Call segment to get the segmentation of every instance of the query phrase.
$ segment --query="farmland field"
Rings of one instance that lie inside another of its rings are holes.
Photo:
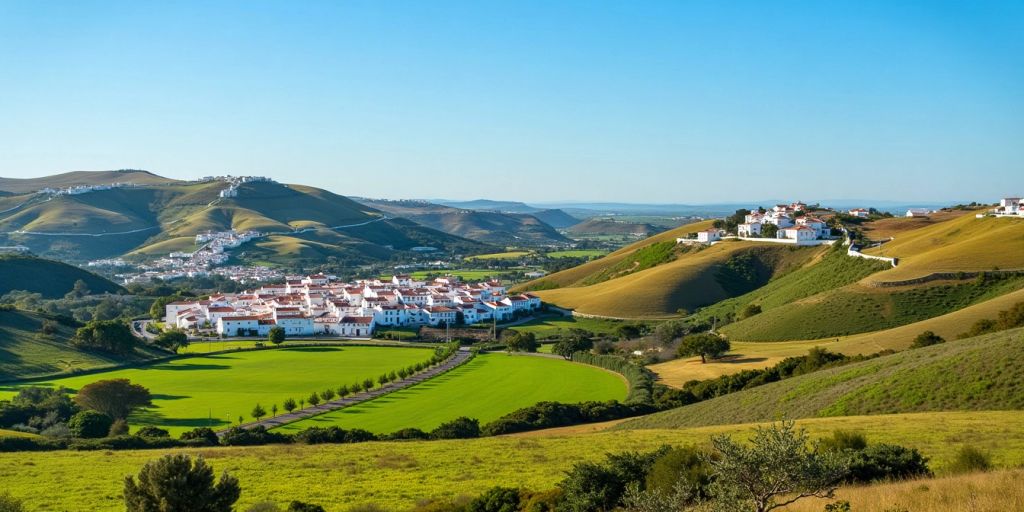
[[[748,424],[671,430],[638,430],[535,437],[497,437],[467,440],[420,442],[378,442],[343,445],[285,445],[238,448],[78,452],[68,451],[0,454],[0,479],[15,497],[26,499],[27,510],[58,510],[103,512],[124,510],[121,492],[125,475],[137,473],[144,463],[171,452],[203,455],[218,474],[226,470],[239,479],[243,489],[238,511],[264,500],[286,503],[293,499],[323,504],[329,512],[343,512],[354,504],[375,503],[393,509],[407,508],[423,498],[475,495],[495,485],[516,486],[537,490],[552,488],[576,461],[601,459],[607,452],[652,450],[664,445],[706,444],[711,435],[726,433],[746,437],[753,426]],[[871,442],[888,442],[917,448],[932,459],[931,465],[940,475],[961,445],[972,444],[990,453],[997,467],[1014,467],[1024,463],[1024,432],[1019,428],[1024,412],[956,412],[810,419],[797,422],[815,436],[827,435],[837,429],[862,431]],[[37,492],[44,481],[53,492]]]
[[[611,334],[619,326],[626,322],[615,320],[566,316],[550,316],[538,318],[511,328],[521,332],[530,332],[542,338],[565,333],[574,328],[581,329],[600,334]]]
[[[298,400],[316,392],[369,378],[375,378],[381,374],[427,360],[433,354],[430,349],[361,347],[332,347],[324,346],[253,351],[183,358],[140,368],[126,369],[28,384],[0,386],[0,399],[12,396],[20,385],[61,385],[73,391],[89,383],[104,379],[125,378],[147,387],[153,395],[154,407],[134,415],[128,420],[132,426],[153,425],[169,430],[174,434],[200,426],[226,427],[242,416],[249,420],[249,413],[257,402],[269,410],[272,404],[280,404],[287,398]]]
[[[462,416],[474,418],[486,423],[514,410],[542,401],[558,401],[568,403],[592,400],[624,399],[626,395],[625,381],[618,375],[589,366],[548,358],[499,354],[482,354],[463,366],[423,383],[359,405],[335,411],[287,425],[280,430],[292,432],[313,426],[339,425],[348,428],[361,428],[379,433],[385,433],[411,427],[429,430],[444,422]]]
[[[467,257],[466,260],[472,261],[477,260],[488,260],[511,259],[517,259],[528,255],[531,253],[527,251],[506,251],[508,252],[486,254],[476,255]]]

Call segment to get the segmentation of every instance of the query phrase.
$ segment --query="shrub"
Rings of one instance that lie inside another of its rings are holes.
[[[25,510],[23,503],[20,499],[15,498],[7,492],[2,492],[0,495],[0,512],[24,512]]]
[[[247,509],[246,508],[246,512],[281,512],[281,510],[277,504],[269,501],[265,501],[254,504]]]
[[[219,444],[219,439],[215,432],[211,428],[205,427],[199,427],[192,430],[184,432],[180,436],[180,440],[188,442],[191,444],[198,444],[212,446]]]
[[[429,433],[432,439],[462,439],[479,437],[481,432],[478,420],[466,417],[461,417],[449,422],[442,424]]]
[[[113,421],[107,436],[112,437],[125,435],[129,435],[129,426],[126,420],[122,419],[118,419]]]
[[[705,461],[712,456],[695,447],[681,447],[674,448],[655,460],[645,480],[645,488],[649,491],[659,491],[667,495],[673,492],[676,487],[680,483],[688,489],[692,490],[696,496],[706,496],[706,490],[711,481],[711,466]]]
[[[520,505],[520,492],[517,488],[493,487],[469,503],[465,510],[468,512],[518,512]]]
[[[383,440],[424,440],[430,438],[430,434],[417,428],[406,428],[379,437]]]
[[[889,444],[873,444],[859,451],[852,451],[850,459],[848,481],[852,483],[865,483],[884,480],[899,480],[932,475],[927,463],[928,459],[915,449]]]
[[[73,436],[79,438],[102,438],[107,436],[111,429],[113,421],[109,416],[96,411],[86,410],[76,414],[68,421],[68,426]]]
[[[963,445],[957,453],[953,461],[948,468],[950,472],[956,474],[987,471],[992,469],[991,457],[983,451],[975,447],[968,445]]]
[[[139,473],[137,482],[131,475],[125,479],[124,498],[127,512],[231,512],[233,505],[240,497],[240,487],[237,480],[226,473],[215,483],[213,468],[206,464],[203,458],[199,457],[194,460],[187,455],[166,455],[166,456],[146,464]]]
[[[911,345],[911,348],[920,348],[943,343],[947,340],[937,335],[931,330],[923,332],[916,337]]]
[[[295,500],[290,502],[286,512],[327,512],[322,506],[303,502]]]
[[[748,304],[739,314],[739,319],[746,319],[761,313],[762,311],[761,306],[754,304]]]
[[[862,433],[842,430],[835,430],[831,436],[821,440],[819,446],[823,449],[833,451],[840,451],[847,450],[860,451],[865,449],[868,445],[866,437]]]
[[[167,430],[152,426],[145,426],[136,431],[135,435],[139,437],[164,438],[168,438],[171,436]]]
[[[328,427],[310,427],[294,435],[294,441],[299,443],[308,444],[333,444],[362,442],[376,440],[377,436],[365,430],[359,429],[346,430],[336,426]]]
[[[261,425],[248,429],[244,429],[240,427],[233,427],[224,433],[221,439],[221,444],[228,446],[250,446],[270,444],[279,444],[291,442],[291,437],[285,434],[267,431],[265,427]]]
[[[567,512],[589,512],[599,510],[612,510],[619,504],[629,487],[642,485],[655,461],[669,451],[667,447],[655,451],[646,453],[630,452],[607,455],[604,463],[584,462],[575,464],[558,485],[563,494],[558,508]]]

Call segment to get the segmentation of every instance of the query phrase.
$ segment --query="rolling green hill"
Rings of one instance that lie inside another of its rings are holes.
[[[591,218],[573,225],[565,231],[571,235],[581,236],[586,235],[628,235],[650,236],[663,230],[662,229],[647,223],[626,222],[608,218]]]
[[[387,218],[384,214],[339,195],[313,187],[265,182],[253,182],[240,185],[238,197],[220,198],[218,193],[228,185],[219,181],[202,183],[178,182],[101,191],[44,200],[40,195],[21,207],[0,214],[0,244],[24,244],[38,254],[76,261],[124,255],[140,256],[193,248],[189,241],[199,232],[210,230],[256,230],[274,235],[252,244],[247,258],[267,262],[300,265],[308,261],[322,262],[331,256],[355,264],[390,258],[396,252],[424,246],[469,254],[487,249],[486,245],[399,220]],[[4,198],[5,204],[15,202],[19,197]]]
[[[74,327],[57,323],[57,331],[52,334],[42,334],[41,328],[45,319],[37,314],[28,312],[0,310],[0,381],[61,373],[68,373],[148,359],[157,354],[140,349],[135,355],[127,357],[114,356],[106,354],[82,351],[72,346],[68,341],[74,333]]]
[[[548,209],[534,212],[530,214],[543,222],[557,229],[563,229],[578,224],[581,220],[560,209]]]
[[[420,201],[407,200],[403,201],[360,199],[360,203],[393,216],[406,218],[420,224],[443,232],[477,241],[504,246],[510,245],[527,246],[568,244],[569,240],[559,233],[552,227],[532,215],[527,214],[469,210],[456,208]]]
[[[10,255],[0,254],[0,296],[14,290],[22,290],[42,294],[45,299],[59,298],[70,292],[78,280],[84,281],[92,294],[116,293],[122,290],[120,286],[100,276],[79,268],[59,262],[25,255]]]
[[[151,185],[172,183],[176,180],[165,178],[143,170],[117,170],[113,171],[78,171],[42,177],[21,179],[0,177],[0,190],[17,194],[31,193],[44,188],[65,188],[77,185],[95,185],[110,184],[120,182],[141,185]]]
[[[902,352],[866,361],[812,373],[722,396],[711,400],[651,415],[624,423],[618,428],[677,428],[802,418],[967,410],[1022,410],[1024,406],[1024,327]]]

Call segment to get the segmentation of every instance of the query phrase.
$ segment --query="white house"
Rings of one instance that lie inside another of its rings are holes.
[[[796,226],[784,228],[778,231],[777,238],[794,240],[798,244],[802,242],[812,241],[818,238],[816,230],[806,226]]]
[[[930,212],[927,208],[912,208],[907,210],[905,217],[912,218],[922,218],[927,217]]]
[[[861,208],[855,209],[849,209],[848,214],[854,217],[861,218],[869,218],[870,214],[869,210]]]
[[[216,323],[216,329],[218,333],[223,336],[245,336],[258,335],[260,332],[260,318],[257,316],[230,316],[228,317],[219,317]]]
[[[705,230],[697,233],[697,238],[698,242],[705,243],[709,243],[721,240],[721,230],[716,228]]]
[[[750,222],[746,223],[737,225],[738,236],[743,237],[757,237],[761,236],[762,226],[761,222]]]
[[[825,238],[831,235],[831,230],[824,221],[815,217],[805,216],[797,219],[796,224],[799,226],[804,226],[813,229],[815,232],[815,238]]]

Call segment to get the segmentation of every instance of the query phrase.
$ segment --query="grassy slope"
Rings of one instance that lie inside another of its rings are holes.
[[[281,446],[102,452],[61,452],[0,454],[0,478],[14,496],[26,499],[29,510],[89,510],[100,512],[124,510],[120,496],[125,475],[137,473],[144,464],[166,453],[179,452],[203,455],[218,473],[226,470],[239,479],[243,488],[239,511],[264,499],[284,503],[295,498],[324,505],[329,512],[342,512],[354,504],[373,502],[395,509],[408,508],[421,499],[476,494],[496,485],[551,489],[576,461],[601,459],[607,452],[654,449],[662,445],[705,444],[711,435],[726,433],[744,436],[750,432],[751,424],[676,430],[639,430],[550,437],[501,437],[459,441],[366,443],[347,445]],[[863,431],[871,442],[889,442],[919,448],[940,472],[961,445],[969,443],[991,451],[998,466],[1007,467],[1024,463],[1024,431],[1018,428],[1024,413],[1016,412],[949,413],[812,419],[798,422],[814,436],[827,435],[836,429]],[[36,491],[43,484],[62,490],[53,494]]]
[[[77,280],[84,281],[92,294],[113,293],[123,290],[120,286],[100,276],[79,268],[56,261],[21,255],[0,255],[0,296],[14,290],[24,290],[42,294],[44,298],[60,298],[72,290]]]
[[[159,176],[146,171],[77,171],[44,177],[23,179],[9,178],[0,178],[0,190],[17,193],[28,193],[44,188],[64,188],[75,185],[94,185],[109,184],[117,182],[130,182],[139,185],[173,183],[175,180]]]
[[[837,416],[955,410],[1024,410],[1024,328],[903,352],[859,363],[817,372],[746,390],[688,406],[648,416],[622,424],[619,428],[674,428],[821,416]]]
[[[731,295],[716,279],[716,270],[731,257],[749,251],[770,268],[777,271],[800,265],[823,249],[819,248],[799,248],[742,242],[726,242],[703,249],[681,254],[673,261],[588,286],[564,288],[535,292],[547,302],[584,313],[625,318],[653,318],[670,316],[679,308],[692,309],[714,303],[727,298]]]
[[[901,350],[908,348],[915,337],[924,331],[930,330],[948,340],[953,339],[980,319],[995,319],[999,313],[1024,300],[1024,288],[950,313],[925,320],[889,329],[827,339],[779,342],[752,342],[732,341],[732,350],[727,358],[702,364],[699,358],[682,358],[650,366],[659,376],[662,382],[677,387],[690,380],[701,380],[738,372],[742,370],[768,367],[787,357],[803,355],[812,347],[821,346],[833,351],[851,355],[876,353],[886,349]]]
[[[591,400],[625,399],[626,388],[620,376],[593,367],[547,358],[484,353],[465,365],[429,381],[366,403],[288,425],[283,430],[294,431],[313,426],[339,425],[348,428],[357,427],[380,433],[392,432],[409,426],[428,430],[460,416],[468,416],[486,423],[516,409],[529,406],[541,401],[557,401],[569,403]]]
[[[241,415],[248,419],[254,404],[261,403],[267,411],[273,403],[280,405],[286,398],[304,399],[312,393],[378,376],[384,373],[427,360],[432,352],[428,349],[361,347],[308,347],[215,355],[178,359],[150,366],[47,381],[44,385],[62,385],[72,390],[98,380],[114,378],[125,378],[148,387],[153,394],[155,407],[130,418],[131,426],[157,425],[176,433],[199,426],[209,426],[220,427],[227,426]],[[13,394],[18,386],[0,386],[0,396]]]
[[[0,311],[0,380],[6,380],[82,370],[115,365],[153,357],[154,353],[139,351],[135,356],[125,357],[82,351],[71,346],[67,340],[74,334],[74,330],[65,326],[59,326],[56,335],[44,335],[39,332],[44,318],[34,314],[18,311]]]
[[[1024,269],[1024,253],[1020,249],[1024,244],[1024,219],[986,217],[981,219],[975,218],[975,212],[968,212],[950,220],[926,226],[922,228],[895,234],[895,240],[864,252],[871,254],[900,257],[899,267],[868,277],[867,282],[884,281],[895,281],[915,278],[935,272],[973,271],[990,270],[997,267],[1004,269]]]
[[[630,235],[639,233],[646,234],[658,233],[661,229],[650,224],[617,221],[612,219],[592,218],[571,226],[565,231],[572,235]]]

